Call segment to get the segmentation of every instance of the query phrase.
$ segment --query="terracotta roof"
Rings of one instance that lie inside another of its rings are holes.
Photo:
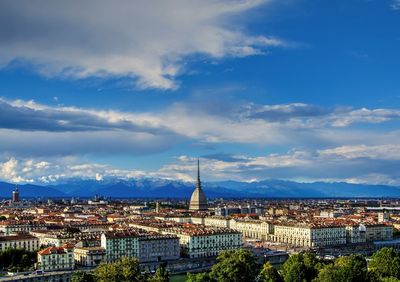
[[[49,247],[45,249],[38,252],[39,255],[45,255],[58,254],[62,254],[66,253],[63,247],[56,247],[52,246],[50,247]]]

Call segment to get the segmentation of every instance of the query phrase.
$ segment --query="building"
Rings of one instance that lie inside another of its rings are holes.
[[[382,211],[384,212],[379,212],[378,215],[378,222],[382,223],[385,222],[389,222],[390,220],[390,214],[386,211]]]
[[[177,227],[173,227],[163,232],[169,234],[176,234],[179,238],[182,256],[193,258],[213,257],[218,255],[221,251],[228,250],[233,250],[241,248],[242,244],[242,236],[240,232],[231,229],[225,228],[208,227],[200,225],[191,224],[188,224]]]
[[[15,249],[23,249],[29,251],[36,251],[38,250],[40,246],[39,239],[33,236],[23,234],[25,235],[5,236],[1,236],[0,239],[0,251],[5,251],[5,250],[10,248]]]
[[[361,224],[361,225],[354,224],[352,225],[347,225],[346,228],[347,239],[347,243],[355,244],[360,243],[365,243],[366,241],[366,230],[365,226]]]
[[[326,224],[319,224],[293,223],[282,223],[278,225],[275,225],[273,235],[269,236],[270,240],[276,242],[283,243],[294,246],[307,248],[333,246],[346,244],[347,240],[347,235],[345,226],[341,226]]]
[[[171,235],[166,235],[156,234],[154,235],[146,236],[139,238],[139,262],[157,262],[169,260],[180,259],[180,249],[179,240],[177,236]]]
[[[30,234],[38,238],[41,246],[52,246],[59,247],[65,244],[74,240],[74,235],[71,233],[64,232],[60,231],[42,230],[35,230],[30,232]]]
[[[379,241],[392,240],[393,238],[393,226],[391,225],[371,223],[367,224],[368,223],[364,223],[366,240],[368,242],[375,241]]]
[[[101,235],[101,245],[106,251],[106,262],[113,262],[123,257],[135,257],[141,262],[154,262],[178,259],[180,255],[179,246],[179,240],[177,236],[171,235],[164,235],[157,233],[149,233],[139,229],[132,229],[128,230],[113,232],[107,232]]]
[[[74,256],[75,264],[82,266],[91,267],[99,265],[101,262],[105,261],[106,251],[104,248],[100,247],[75,247],[74,250]]]
[[[242,205],[234,206],[229,206],[217,207],[215,210],[215,215],[220,216],[228,216],[234,214],[251,214],[264,215],[265,211],[264,207],[255,205],[248,204],[243,206]]]
[[[69,245],[64,245],[61,247],[56,247],[52,246],[38,252],[38,269],[45,271],[63,270],[74,269],[75,264],[74,257],[73,246]]]
[[[243,237],[256,239],[265,240],[268,238],[268,234],[271,234],[273,230],[273,226],[267,222],[263,221],[255,220],[247,220],[231,219],[230,222],[229,226],[233,229],[238,231],[242,233]]]
[[[10,220],[8,221],[4,221],[0,222],[0,229],[4,234],[9,235],[15,233],[28,233],[33,230],[45,229],[47,228],[46,224],[37,222],[27,221],[16,221]]]
[[[20,198],[19,200],[19,190],[17,186],[16,188],[12,193],[12,202],[17,203],[15,202],[19,202]]]
[[[198,170],[196,187],[191,196],[189,209],[195,211],[207,211],[208,209],[207,199],[205,194],[202,189],[201,185],[200,176],[200,172],[199,159],[198,162]]]

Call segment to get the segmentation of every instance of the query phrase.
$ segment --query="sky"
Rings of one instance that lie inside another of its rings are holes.
[[[400,185],[400,0],[175,0],[117,1],[95,0],[79,1],[17,0],[0,2],[0,180],[16,183],[53,184],[76,178],[91,179],[152,177],[191,181],[196,177],[196,159],[201,158],[202,179],[206,181],[282,179],[307,182],[318,181]]]

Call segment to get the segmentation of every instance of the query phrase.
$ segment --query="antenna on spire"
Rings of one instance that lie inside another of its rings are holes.
[[[198,168],[197,175],[197,187],[200,188],[201,188],[200,173],[200,167],[199,158],[197,161],[197,170]]]

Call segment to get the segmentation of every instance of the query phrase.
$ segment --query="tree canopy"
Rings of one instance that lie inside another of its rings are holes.
[[[31,252],[23,249],[12,249],[10,248],[6,250],[1,252],[0,253],[0,267],[14,271],[18,271],[29,270],[33,268],[36,261],[36,254],[35,252]]]
[[[400,279],[400,255],[398,251],[392,248],[384,248],[373,254],[372,258],[369,264],[370,270],[374,272],[381,278],[392,277]]]

